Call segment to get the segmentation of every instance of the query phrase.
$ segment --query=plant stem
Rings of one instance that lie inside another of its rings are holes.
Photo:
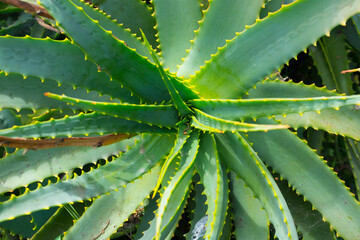
[[[45,139],[41,139],[33,140],[35,139],[17,138],[12,138],[0,136],[0,146],[6,147],[21,148],[36,150],[40,149],[44,149],[60,147],[75,146],[89,146],[94,148],[112,144],[114,143],[131,137],[131,135],[127,134],[111,134],[103,136],[95,137],[75,137],[65,138]]]
[[[48,13],[46,9],[39,5],[33,4],[26,2],[18,0],[0,0],[0,2],[5,2],[3,3],[9,4],[24,10],[31,14],[35,15],[39,15],[50,19],[53,19],[53,17]]]

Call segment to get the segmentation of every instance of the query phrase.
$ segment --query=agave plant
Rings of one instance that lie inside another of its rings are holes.
[[[271,13],[271,8],[283,2],[273,0],[264,8],[264,0],[211,1],[201,3],[195,0],[172,1],[154,0],[150,9],[141,1],[94,1],[103,11],[79,0],[38,0],[55,20],[56,27],[68,37],[64,40],[40,39],[29,37],[0,37],[1,101],[3,125],[0,134],[1,146],[27,149],[8,153],[0,161],[0,188],[1,194],[0,219],[5,225],[23,219],[22,215],[30,215],[34,222],[41,213],[52,216],[33,237],[33,239],[52,239],[66,231],[63,239],[108,239],[142,205],[146,206],[135,235],[135,239],[170,239],[177,228],[186,232],[187,239],[243,239],[269,239],[270,222],[278,239],[311,239],[335,239],[335,234],[346,239],[360,239],[360,205],[336,174],[309,146],[288,128],[311,127],[359,140],[359,112],[353,110],[354,104],[360,104],[360,95],[341,95],[323,88],[274,79],[274,71],[335,27],[360,11],[360,0],[298,0]],[[29,108],[39,117],[22,126],[10,108],[24,113]],[[75,171],[99,159],[109,159],[86,171]],[[190,222],[187,227],[179,223],[182,214]],[[66,208],[78,220],[73,224],[67,215]],[[64,110],[73,110],[70,116],[65,116]]]

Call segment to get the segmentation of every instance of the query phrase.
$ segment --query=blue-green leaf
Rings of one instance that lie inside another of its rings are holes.
[[[200,136],[200,145],[195,164],[196,171],[199,173],[201,180],[205,187],[204,192],[207,198],[207,204],[208,208],[207,213],[207,227],[205,235],[205,238],[211,240],[219,238],[224,224],[227,210],[228,196],[228,181],[225,170],[220,161],[216,147],[213,135],[205,133]]]
[[[177,69],[177,65],[182,64],[182,58],[186,56],[186,50],[191,47],[190,40],[195,38],[195,31],[199,26],[198,22],[202,17],[200,1],[186,0],[171,1],[165,0],[155,0],[154,3],[155,11],[155,15],[157,22],[156,28],[158,31],[158,35],[160,44],[161,54],[163,61],[162,63],[165,69],[168,68],[171,72],[175,72]]]
[[[0,204],[0,221],[8,220],[20,215],[28,214],[34,211],[70,202],[80,201],[99,196],[118,189],[128,183],[133,181],[156,166],[169,151],[172,145],[174,140],[172,136],[158,136],[144,135],[142,139],[133,147],[117,159],[99,168],[75,178],[64,181],[57,182],[46,187],[42,187],[30,192],[28,191],[24,194],[17,197],[13,197],[9,200]]]
[[[65,235],[64,240],[75,239],[80,236],[84,239],[108,239],[114,231],[124,223],[128,218],[144,200],[150,193],[155,186],[160,167],[155,167],[152,171],[143,175],[141,179],[137,179],[132,183],[127,184],[126,187],[120,189],[112,192],[108,195],[102,195],[99,199],[95,199],[93,204],[86,210],[84,214],[76,223]]]
[[[288,180],[289,184],[295,188],[297,192],[303,195],[305,199],[311,202],[314,208],[320,212],[325,220],[330,223],[330,226],[336,230],[338,235],[346,239],[360,239],[360,231],[360,205],[349,191],[336,175],[317,154],[295,135],[287,130],[279,130],[266,133],[258,132],[248,133],[250,141],[254,143],[253,148],[259,155],[264,162],[272,167],[274,171],[278,173],[284,178]],[[261,120],[261,123],[266,123],[273,122],[267,120]]]
[[[268,218],[265,211],[262,209],[260,201],[256,198],[250,188],[246,186],[244,181],[239,178],[238,179],[234,173],[231,174],[230,189],[230,203],[233,213],[233,217],[235,228],[234,233],[237,239],[243,239],[254,240],[267,239],[269,235],[269,225]]]
[[[166,188],[162,196],[159,207],[157,215],[156,224],[156,233],[157,239],[161,239],[161,235],[164,230],[175,216],[179,210],[179,206],[181,206],[186,200],[188,190],[191,179],[194,173],[194,169],[193,164],[194,164],[199,145],[199,132],[193,132],[182,149],[181,158],[182,156],[179,169],[171,180],[169,184]]]
[[[319,0],[315,1],[311,0],[300,0],[288,5],[283,6],[281,10],[259,21],[239,34],[222,48],[219,51],[191,80],[191,84],[200,95],[205,98],[237,98],[244,95],[254,84],[260,81],[273,70],[278,68],[318,39],[340,23],[344,23],[350,17],[359,11],[360,5],[360,0],[345,0],[339,1]]]
[[[245,183],[248,186],[252,189],[255,195],[261,202],[264,209],[267,213],[270,221],[274,226],[276,230],[276,234],[279,239],[297,239],[298,237],[294,222],[285,200],[280,191],[273,178],[261,160],[245,139],[240,134],[234,133],[216,134],[216,136],[221,160],[225,162],[228,168],[234,171]]]
[[[71,104],[75,105],[85,110],[91,110],[96,112],[110,115],[118,117],[150,124],[158,125],[162,127],[174,127],[179,120],[178,113],[173,105],[145,105],[127,104],[117,103],[99,102],[83,100],[76,98],[69,97],[50,93],[45,93],[46,96],[52,98]]]
[[[191,48],[183,63],[179,68],[178,73],[179,76],[188,76],[192,75],[197,71],[208,61],[211,59],[211,55],[217,53],[219,47],[223,47],[226,43],[226,40],[230,40],[236,36],[235,32],[242,32],[245,28],[245,26],[253,24],[258,17],[264,0],[223,0],[221,1],[212,1],[208,9],[204,13],[204,17],[200,23],[200,27],[196,32],[196,38],[192,41]]]
[[[203,131],[217,132],[221,133],[223,132],[230,131],[234,132],[235,131],[245,132],[252,131],[264,131],[280,129],[288,128],[290,126],[282,125],[272,125],[256,124],[244,123],[236,121],[232,121],[219,118],[212,116],[194,108],[195,114],[192,118],[191,125],[198,129],[205,130]]]
[[[20,126],[15,126],[11,128],[0,130],[0,136],[23,138],[34,138],[49,137],[54,138],[65,137],[82,136],[111,134],[122,133],[169,133],[176,132],[167,128],[162,128],[120,118],[112,116],[95,113],[81,114],[74,116],[69,116],[59,119],[52,119],[48,121],[41,122]]]

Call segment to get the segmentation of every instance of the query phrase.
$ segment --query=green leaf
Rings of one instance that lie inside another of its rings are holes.
[[[50,137],[54,138],[80,136],[99,135],[121,133],[171,133],[175,131],[166,128],[162,128],[132,121],[101,114],[94,112],[95,113],[81,114],[74,116],[67,116],[61,119],[53,119],[43,122],[37,122],[29,125],[17,126],[7,129],[0,130],[0,136],[24,138],[33,138]]]
[[[357,196],[359,196],[360,194],[360,147],[359,142],[355,141],[351,139],[347,139],[346,143],[348,151],[349,159],[350,164],[352,168],[355,181],[355,183],[357,191]]]
[[[360,123],[359,112],[349,105],[349,107],[341,107],[339,111],[331,109],[322,110],[319,114],[315,112],[310,112],[304,113],[301,117],[297,114],[290,114],[285,117],[283,116],[276,116],[276,119],[280,120],[282,124],[287,124],[295,128],[302,127],[312,127],[316,129],[322,129],[326,131],[354,138],[355,139],[360,139],[360,128],[358,127]],[[257,97],[274,98],[282,97],[284,98],[303,97],[310,98],[324,96],[337,96],[336,92],[331,92],[323,88],[318,88],[314,86],[308,86],[302,83],[296,84],[289,82],[272,81],[274,82],[265,81],[264,83],[258,84],[256,89],[249,92],[250,98],[259,98]]]
[[[164,163],[159,174],[159,177],[155,188],[154,191],[153,197],[155,197],[156,193],[164,179],[169,167],[180,151],[183,147],[186,141],[189,136],[188,134],[184,134],[185,129],[185,125],[181,125],[178,130],[177,137],[175,144],[171,150]]]
[[[287,202],[292,215],[296,224],[298,231],[302,234],[303,239],[310,240],[336,240],[335,234],[330,228],[329,223],[323,221],[322,216],[319,212],[313,209],[311,203],[305,201],[301,196],[297,195],[295,191],[291,189],[285,181],[276,181]]]
[[[355,14],[351,19],[347,21],[347,24],[344,30],[345,30],[346,41],[348,42],[353,50],[355,50],[359,51],[360,49],[360,38],[358,29],[355,25],[354,22],[355,22],[354,20],[358,14]]]
[[[348,60],[345,39],[345,35],[342,33],[338,33],[339,29],[334,29],[331,33],[331,37],[324,37],[319,40],[317,47],[311,46],[309,47],[311,55],[322,79],[325,86],[330,90],[337,89],[337,92],[341,93],[352,94],[353,92],[352,87],[351,74],[342,74],[341,72],[349,69],[349,62]]]
[[[115,81],[111,81],[108,75],[102,72],[98,72],[96,65],[90,61],[86,61],[84,53],[76,46],[67,40],[61,41],[56,41],[49,39],[34,39],[30,37],[18,38],[7,36],[5,37],[0,37],[0,69],[7,73],[18,73],[25,77],[34,76],[44,80],[54,80],[61,84],[68,84],[75,87],[81,87],[87,90],[94,90],[102,94],[107,94],[112,97],[118,98],[125,102],[138,103],[139,99],[135,97],[126,89],[121,87],[120,83]],[[28,81],[34,81],[32,78]],[[54,84],[52,81],[50,86]]]
[[[199,151],[196,158],[195,167],[205,187],[204,192],[207,198],[207,203],[208,207],[207,214],[208,217],[205,238],[211,240],[219,238],[224,224],[227,210],[228,196],[228,182],[225,170],[222,165],[219,159],[214,138],[212,135],[204,133],[200,137],[200,144]]]
[[[258,199],[255,198],[254,194],[249,187],[246,186],[244,181],[239,178],[238,179],[234,173],[231,174],[230,189],[230,203],[233,213],[233,217],[235,228],[234,233],[237,239],[245,239],[252,240],[267,239],[269,235],[269,227],[268,218],[265,211],[262,209],[261,204]]]
[[[31,215],[23,216],[18,217],[10,221],[1,222],[0,227],[9,230],[11,230],[12,233],[17,234],[25,238],[31,238],[45,223],[52,216],[56,210],[56,206],[47,210],[42,210],[32,214]]]
[[[147,47],[157,68],[166,87],[172,99],[175,106],[179,112],[179,115],[182,117],[192,113],[192,112],[189,108],[183,101],[179,93],[174,86],[167,75],[159,61],[157,56],[153,49],[152,49],[143,32],[142,31],[142,36]]]
[[[233,225],[232,224],[232,212],[233,210],[229,207],[228,207],[226,215],[225,223],[223,227],[221,235],[219,239],[220,240],[226,240],[231,239],[232,233],[232,229]]]
[[[358,32],[360,32],[360,14],[358,13],[359,14],[355,14],[352,18],[353,21],[355,26],[356,27]]]
[[[185,235],[186,239],[191,239],[196,231],[195,227],[198,222],[203,218],[206,216],[207,210],[206,199],[207,201],[206,195],[202,193],[204,193],[204,187],[202,183],[195,181],[200,178],[198,174],[195,174],[194,178],[194,182],[197,182],[193,189],[194,194],[195,194],[193,202],[194,206],[195,204],[195,208],[193,211],[193,217],[191,220],[190,225],[191,223],[190,231]]]
[[[84,214],[76,223],[65,235],[64,240],[69,239],[75,239],[80,236],[84,239],[108,239],[115,230],[123,224],[128,218],[142,203],[150,193],[155,186],[160,167],[156,167],[149,172],[143,175],[141,179],[137,179],[132,183],[127,184],[126,187],[120,189],[112,192],[108,195],[102,195],[99,199],[95,199],[93,204],[87,209]]]
[[[16,116],[16,115],[13,110],[9,109],[2,109],[4,110],[0,110],[0,131],[3,129],[10,128],[17,125],[21,125],[21,116]],[[6,152],[8,153],[12,153],[16,150],[14,148],[4,147],[6,148],[0,147],[0,154],[2,154],[2,156],[5,156]],[[1,161],[0,164],[1,166]]]
[[[156,225],[156,238],[161,240],[162,232],[167,228],[169,223],[173,220],[178,221],[174,217],[179,211],[179,206],[183,205],[186,201],[189,186],[191,182],[191,179],[194,173],[194,166],[195,159],[199,146],[199,133],[194,131],[191,135],[186,143],[182,149],[181,156],[181,160],[179,169],[171,180],[169,184],[164,191],[162,196],[157,214]]]
[[[150,204],[145,210],[145,214],[141,220],[135,239],[140,239],[144,240],[155,239],[156,227],[156,217],[158,210],[159,202],[159,198],[164,192],[178,168],[179,164],[180,158],[177,158],[173,161],[172,161],[161,183],[162,188],[158,192],[158,194],[154,198],[150,199]],[[183,202],[175,216],[168,225],[166,229],[164,234],[163,239],[168,239],[169,235],[171,235],[173,231],[176,226],[178,217],[179,217],[186,202]]]
[[[306,128],[311,127],[315,129],[322,129],[331,133],[339,134],[345,136],[353,138],[359,141],[360,137],[360,132],[358,127],[359,117],[359,113],[354,108],[348,107],[350,108],[341,108],[340,111],[330,110],[324,110],[319,114],[310,112],[305,114],[301,116],[294,114],[287,115],[286,117],[280,116],[276,116],[277,121],[278,119],[283,124],[287,124],[293,127],[293,128],[306,127]]]
[[[226,119],[239,119],[243,120],[248,118],[269,117],[276,115],[284,115],[293,113],[297,113],[301,114],[310,111],[320,111],[327,108],[336,108],[347,105],[360,104],[360,95],[353,95],[351,96],[339,96],[323,97],[301,98],[283,98],[257,99],[223,100],[194,100],[190,102],[197,108],[213,116]]]
[[[228,131],[240,131],[244,132],[251,131],[266,131],[287,128],[290,126],[282,125],[270,125],[252,124],[235,121],[226,120],[209,115],[199,110],[194,109],[196,115],[192,117],[191,125],[198,129],[204,130],[205,131],[216,132],[220,133]]]
[[[223,134],[217,134],[217,143],[221,160],[227,165],[227,167],[236,173],[237,177],[241,178],[249,188],[253,191],[255,196],[260,200],[263,207],[267,213],[270,221],[274,226],[276,230],[276,234],[279,239],[297,239],[297,234],[294,222],[285,200],[281,193],[272,176],[263,163],[249,144],[242,136],[236,133],[227,133]]]
[[[88,57],[98,64],[103,71],[108,73],[114,80],[119,81],[126,87],[132,91],[135,95],[140,96],[146,101],[154,103],[170,100],[167,90],[155,65],[129,48],[123,43],[114,38],[111,32],[104,30],[97,22],[93,21],[80,9],[68,0],[40,0],[39,2],[45,6],[52,15],[71,37],[74,42],[79,45],[86,53]],[[196,96],[192,91],[180,82],[174,80],[173,85],[182,93],[185,100]],[[78,31],[80,27],[83,31]]]
[[[241,33],[222,48],[200,72],[191,79],[191,83],[196,91],[200,93],[203,98],[236,98],[245,94],[255,83],[259,81],[274,69],[278,68],[287,61],[327,32],[332,28],[345,20],[357,12],[360,7],[360,0],[354,0],[333,1],[323,0],[313,1],[311,0],[301,0],[285,6],[279,11],[258,22]]]
[[[99,159],[106,159],[112,155],[118,155],[121,151],[126,151],[128,146],[134,145],[135,138],[98,148],[80,147],[68,147],[52,149],[35,150],[30,150],[23,154],[23,151],[19,150],[12,154],[8,154],[5,158],[1,159],[0,164],[1,169],[7,169],[7,171],[0,171],[0,194],[20,187],[25,186],[37,181],[41,181],[47,177],[52,176],[56,176],[61,173],[67,172],[72,169],[83,166],[88,163],[94,163]]]
[[[136,33],[139,38],[141,36],[139,28],[140,30],[141,28],[149,40],[149,41],[155,50],[158,44],[157,42],[155,26],[156,24],[156,20],[152,14],[152,10],[146,5],[144,1],[136,0],[129,1],[127,0],[93,0],[92,2],[98,6],[104,11],[108,14],[125,28],[129,28],[132,33]]]
[[[29,29],[35,23],[35,19],[29,14],[23,14],[25,13],[21,14],[17,20],[6,26],[1,28],[0,31],[0,36],[12,35],[15,36],[22,36],[26,35],[28,31],[26,30]],[[22,11],[19,9],[12,9],[8,8],[8,13],[10,13],[10,11]],[[3,9],[0,13],[7,13]]]
[[[31,239],[32,240],[43,240],[54,239],[70,228],[74,223],[74,219],[65,208],[64,206],[60,208],[53,214],[53,215],[35,234]],[[75,203],[72,205],[78,214],[82,215],[85,210],[85,203]]]
[[[178,72],[178,76],[187,76],[195,74],[195,71],[200,70],[200,66],[204,65],[205,61],[209,61],[212,54],[218,53],[218,48],[222,47],[226,44],[226,40],[229,40],[235,37],[235,33],[243,31],[246,25],[252,25],[258,17],[262,6],[265,0],[224,0],[222,1],[212,1],[209,7],[205,12],[199,28],[196,32],[196,38],[192,41],[191,48],[183,63],[179,68]],[[174,31],[178,30],[174,27]],[[159,35],[161,32],[159,29]]]
[[[0,129],[10,128],[11,127],[15,125],[20,125],[21,123],[19,117],[15,115],[15,114],[12,110],[8,109],[4,109],[0,111]]]
[[[90,110],[95,111],[99,113],[108,114],[113,116],[141,122],[151,124],[158,125],[164,127],[174,127],[179,120],[178,113],[173,105],[145,105],[125,104],[117,103],[99,102],[82,100],[77,98],[73,98],[62,95],[62,96],[50,93],[45,93],[46,96],[55,99],[77,106],[85,110]]]
[[[123,25],[119,24],[110,17],[103,12],[96,8],[80,0],[71,0],[73,3],[82,8],[87,15],[94,20],[98,22],[101,27],[108,31],[111,31],[114,37],[124,42],[129,47],[136,50],[137,53],[145,57],[148,57],[150,61],[151,59],[150,55],[146,47],[135,34],[132,34],[129,30],[124,28]],[[125,7],[124,4],[136,4],[138,1],[128,1],[124,2],[120,9],[122,9]],[[135,19],[140,18],[143,16],[137,16],[137,18],[132,18],[132,20],[137,20]],[[119,1],[113,1],[113,4],[118,4]],[[140,8],[143,7],[143,4],[139,4]],[[137,33],[140,29],[136,29]]]
[[[165,229],[165,231],[163,231],[163,236],[166,236],[166,238],[162,238],[168,240],[172,239],[173,236],[177,227],[178,227],[179,220],[181,217],[184,210],[186,204],[186,200],[184,201],[182,201],[181,205],[177,207],[178,209],[175,216],[174,214],[174,216],[167,225]],[[186,199],[188,198],[188,194],[183,198]],[[146,239],[145,237],[144,239]]]
[[[157,210],[158,206],[158,201],[160,196],[158,193],[155,198],[150,198],[149,201],[148,205],[145,206],[144,210],[144,214],[140,220],[140,222],[137,228],[137,230],[134,236],[134,239],[144,239],[148,240],[149,238],[153,238],[155,233],[155,224],[151,224],[155,221],[155,211]],[[146,235],[150,232],[152,232],[148,235]]]
[[[30,109],[34,110],[39,109],[49,109],[53,108],[70,109],[76,109],[76,107],[45,97],[44,94],[49,91],[58,94],[74,95],[80,98],[84,98],[90,100],[108,102],[119,102],[116,100],[111,100],[109,96],[105,95],[100,96],[98,92],[92,91],[88,92],[85,88],[78,88],[74,89],[71,85],[66,84],[60,85],[55,81],[51,80],[47,80],[43,82],[38,77],[28,77],[24,79],[20,74],[5,74],[4,72],[0,72],[0,108],[13,108],[18,110],[23,109]]]
[[[101,195],[115,190],[133,181],[156,166],[163,157],[169,152],[174,140],[172,136],[156,136],[144,135],[142,139],[133,147],[117,159],[97,169],[66,181],[62,181],[45,187],[41,187],[36,190],[30,192],[28,191],[24,194],[18,197],[13,197],[0,205],[0,221],[11,219],[17,216],[53,206],[59,205],[70,202],[80,201]]]
[[[281,177],[288,180],[289,184],[295,188],[297,192],[303,195],[306,200],[311,202],[315,209],[319,210],[324,218],[337,232],[337,234],[345,239],[356,239],[360,238],[360,231],[358,227],[360,224],[360,205],[336,175],[317,154],[291,132],[287,130],[280,130],[266,133],[256,132],[258,133],[248,133],[250,141],[254,143],[253,147],[264,162],[272,167],[275,172],[280,173]],[[262,120],[261,123],[269,123],[269,121]]]
[[[174,1],[162,0],[154,0],[155,14],[157,22],[156,28],[158,31],[158,35],[160,44],[161,54],[163,58],[163,63],[164,68],[169,68],[170,72],[176,72],[177,68],[182,62],[182,58],[186,56],[186,50],[191,47],[190,40],[195,38],[195,31],[199,26],[198,21],[200,21],[202,17],[200,2],[191,0]]]

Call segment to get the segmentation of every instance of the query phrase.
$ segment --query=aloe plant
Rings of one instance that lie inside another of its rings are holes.
[[[52,239],[65,232],[64,239],[108,239],[136,211],[144,205],[144,213],[135,235],[135,239],[169,239],[179,227],[189,239],[230,239],[232,235],[239,239],[269,239],[270,222],[278,239],[298,239],[300,235],[307,239],[335,239],[336,235],[348,239],[360,239],[360,205],[326,162],[288,128],[311,127],[359,140],[359,113],[352,108],[360,102],[360,95],[341,95],[323,88],[274,79],[274,71],[335,27],[360,11],[360,0],[299,0],[271,12],[281,6],[282,1],[244,0],[198,2],[194,0],[173,1],[153,0],[150,9],[141,1],[94,1],[103,11],[79,0],[38,0],[55,20],[56,27],[68,37],[64,40],[5,36],[0,38],[0,95],[3,119],[15,119],[0,127],[1,146],[28,149],[8,153],[0,161],[0,189],[1,193],[0,218],[5,227],[30,215],[36,225],[36,213],[48,214],[51,218],[33,235],[32,239]],[[35,113],[27,123],[21,126],[15,113],[7,109],[15,109],[24,115],[29,108]],[[188,227],[184,229],[178,219],[192,211]],[[64,110],[74,110],[66,117]],[[77,220],[73,223],[67,212]],[[287,183],[275,179],[287,179]],[[108,159],[97,163],[97,159]]]

